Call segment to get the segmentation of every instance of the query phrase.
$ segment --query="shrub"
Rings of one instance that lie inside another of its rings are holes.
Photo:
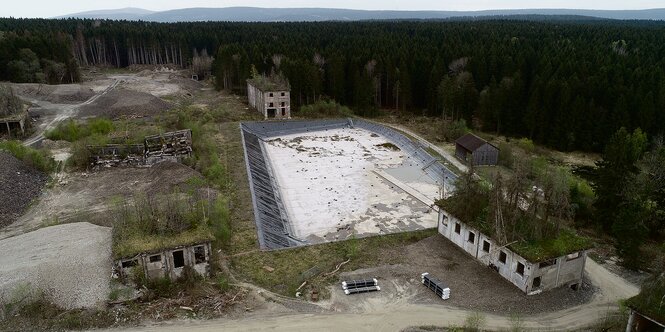
[[[529,153],[533,153],[535,150],[535,145],[531,139],[526,138],[522,138],[517,141],[518,146],[524,150]]]
[[[217,278],[215,285],[216,285],[218,289],[222,292],[228,291],[231,287],[229,282],[225,275],[219,275]]]
[[[57,165],[48,152],[44,150],[38,150],[23,146],[19,141],[5,141],[0,143],[0,150],[6,151],[22,161],[40,171],[47,173],[54,171]]]
[[[310,118],[319,118],[342,117],[347,117],[352,115],[353,113],[347,106],[343,106],[332,100],[328,101],[321,100],[313,104],[302,106],[298,112],[299,116]]]
[[[444,138],[448,141],[454,141],[461,137],[469,132],[465,119],[460,119],[444,125],[444,130],[443,134]]]
[[[87,137],[95,135],[107,135],[114,131],[114,127],[113,122],[107,119],[93,119],[84,124],[80,124],[74,120],[69,120],[61,123],[55,128],[45,133],[45,137],[49,139],[57,141],[59,140],[63,140],[71,142],[75,142]]]

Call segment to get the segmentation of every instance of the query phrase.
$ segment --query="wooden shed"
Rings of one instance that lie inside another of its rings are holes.
[[[499,149],[497,147],[477,136],[473,134],[469,133],[456,140],[456,149],[455,154],[457,158],[464,161],[469,164],[476,166],[485,165],[498,165]]]

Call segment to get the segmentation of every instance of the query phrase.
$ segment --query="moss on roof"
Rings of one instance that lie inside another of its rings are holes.
[[[588,249],[592,247],[592,242],[588,238],[582,237],[574,233],[574,231],[568,229],[564,229],[559,232],[558,237],[545,239],[538,241],[519,241],[507,247],[524,258],[531,262],[540,262]]]
[[[530,262],[535,263],[544,261],[565,255],[592,248],[593,244],[591,240],[576,234],[572,229],[562,228],[556,237],[533,240],[529,239],[527,235],[523,234],[515,241],[508,239],[508,242],[515,242],[507,247]],[[474,202],[466,201],[461,201],[461,198],[453,196],[445,200],[438,200],[435,204],[457,218],[457,215],[468,215],[468,220],[459,217],[462,222],[495,240],[495,233],[494,224],[487,223],[488,207],[488,201],[480,199]],[[464,210],[456,211],[463,208]]]
[[[269,91],[290,91],[290,87],[287,80],[279,76],[273,77],[262,76],[258,76],[247,80],[248,83],[262,91],[266,92]]]
[[[186,246],[215,240],[210,228],[205,226],[201,226],[195,229],[185,231],[176,235],[151,235],[147,236],[140,234],[120,240],[115,241],[113,245],[113,253],[115,259],[128,258],[143,253],[148,253],[155,252],[170,248],[174,248],[180,246]]]
[[[665,324],[665,303],[663,300],[665,297],[665,272],[661,272],[660,274],[647,281],[643,286],[639,294],[627,300],[626,304],[643,315],[655,320],[661,324]]]

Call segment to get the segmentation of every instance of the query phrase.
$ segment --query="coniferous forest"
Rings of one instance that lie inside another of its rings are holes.
[[[631,130],[640,127],[650,138],[659,135],[665,120],[665,24],[645,21],[567,20],[503,20],[293,23],[233,23],[213,22],[165,24],[141,22],[81,20],[0,19],[0,80],[19,82],[69,83],[80,80],[79,66],[125,67],[138,64],[190,66],[194,54],[209,54],[215,57],[212,69],[218,88],[242,92],[253,67],[263,74],[282,72],[290,81],[293,103],[297,107],[322,99],[333,99],[361,115],[372,116],[384,108],[421,115],[442,116],[452,120],[463,119],[486,131],[507,135],[532,138],[535,142],[561,150],[601,151],[611,136],[621,127]]]

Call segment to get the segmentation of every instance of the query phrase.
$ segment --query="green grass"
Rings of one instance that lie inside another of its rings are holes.
[[[107,119],[94,119],[89,121],[86,123],[80,123],[74,120],[69,120],[61,123],[55,128],[45,133],[45,137],[51,140],[57,141],[62,140],[71,142],[75,142],[87,137],[95,135],[107,135],[114,131],[114,125],[112,121]]]
[[[284,250],[264,252],[256,252],[231,258],[232,267],[242,276],[256,284],[277,293],[287,296],[294,296],[296,290],[303,281],[307,280],[309,289],[316,289],[326,296],[327,286],[337,281],[338,275],[326,277],[322,275],[335,269],[336,265],[349,259],[349,263],[340,268],[340,272],[372,267],[383,264],[394,264],[403,263],[401,257],[387,257],[382,253],[414,243],[436,234],[435,229],[421,231],[363,238]],[[314,270],[321,272],[315,276],[309,276],[304,272]],[[262,267],[269,266],[275,268],[274,272],[269,273]]]
[[[35,168],[47,174],[55,170],[57,163],[52,158],[48,152],[44,150],[38,150],[28,147],[23,146],[20,141],[4,141],[0,143],[0,150],[3,150],[11,154],[18,159]]]
[[[572,230],[562,229],[556,238],[527,242],[519,242],[512,245],[508,248],[531,262],[539,262],[590,248],[594,245],[589,239],[575,234]]]

